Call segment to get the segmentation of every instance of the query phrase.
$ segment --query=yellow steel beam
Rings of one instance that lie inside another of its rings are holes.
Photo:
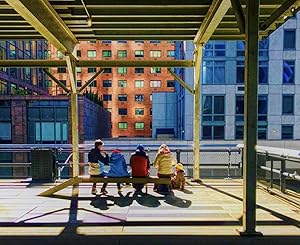
[[[96,77],[104,72],[104,69],[101,69],[93,75],[78,91],[78,94],[82,92],[85,88],[91,84]]]
[[[213,0],[204,20],[203,21],[194,39],[194,43],[198,45],[198,44],[207,42],[213,34],[217,27],[220,23],[228,10],[230,8],[231,4],[230,0]]]
[[[7,3],[17,12],[31,25],[46,39],[50,42],[59,50],[64,53],[72,53],[75,46],[78,42],[76,38],[49,2],[48,0],[6,0]]]
[[[193,67],[193,60],[138,60],[134,61],[124,60],[94,60],[81,60],[77,61],[73,60],[77,67],[103,67],[101,68],[110,67]],[[66,60],[0,60],[0,67],[66,67],[67,65]]]
[[[178,76],[169,68],[168,69],[168,70],[179,83],[192,94],[196,93],[195,92],[195,91],[190,88],[186,83],[184,80],[183,80]]]

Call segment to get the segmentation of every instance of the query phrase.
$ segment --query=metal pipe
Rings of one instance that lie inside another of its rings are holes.
[[[273,169],[263,166],[261,166],[261,169],[272,172],[273,173],[277,173],[278,175],[282,175],[286,177],[292,178],[293,180],[300,181],[300,175],[296,174],[297,173],[292,174],[287,172],[282,172],[281,170],[275,169],[271,170]]]

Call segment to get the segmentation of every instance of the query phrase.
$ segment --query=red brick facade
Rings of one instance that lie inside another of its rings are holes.
[[[167,68],[161,68],[161,73],[151,73],[151,68],[144,68],[144,73],[137,73],[135,68],[129,67],[125,74],[118,73],[118,68],[112,68],[112,73],[105,73],[98,76],[96,80],[96,87],[88,88],[88,91],[98,92],[100,98],[104,100],[104,108],[106,108],[112,112],[112,136],[115,137],[152,137],[151,124],[152,120],[151,111],[152,106],[151,97],[152,92],[162,91],[167,92],[174,91],[174,88],[169,86],[167,81],[172,81],[175,79],[167,72]],[[100,41],[94,42],[81,42],[77,49],[77,55],[80,55],[79,59],[118,60],[170,60],[174,59],[174,44],[163,40],[159,43],[152,43],[149,41],[140,42],[130,41],[123,43],[115,41],[108,43]],[[77,73],[77,80],[80,80],[82,85],[94,74],[94,70],[88,73],[88,68],[84,67]],[[60,80],[65,80],[69,87],[68,74],[63,71],[59,74],[57,68],[52,68],[52,74]],[[57,87],[56,84],[52,84],[51,94],[55,95],[63,93],[62,89]],[[58,59],[56,49],[50,46],[51,59]],[[119,101],[119,95],[127,95],[127,101]],[[127,83],[127,87],[121,87],[119,83],[124,79]],[[97,51],[94,58],[89,57],[93,51]],[[143,95],[143,101],[135,101],[141,99],[139,95]],[[142,114],[140,109],[144,110],[143,116],[138,114]],[[157,52],[150,51],[160,51],[160,58]],[[140,56],[143,50],[143,57],[135,57]],[[143,82],[143,86],[138,87],[135,85],[141,85]],[[106,99],[110,99],[111,94],[111,101],[105,101]],[[102,83],[108,83],[107,87]],[[89,55],[87,51],[92,51]],[[105,57],[110,55],[111,52],[111,57]]]

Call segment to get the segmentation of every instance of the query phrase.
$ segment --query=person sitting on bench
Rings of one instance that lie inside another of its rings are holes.
[[[103,149],[104,144],[102,140],[98,139],[96,139],[94,144],[94,148],[90,150],[88,154],[89,168],[89,173],[91,177],[104,177],[107,175],[104,171],[104,164],[108,166],[109,160],[109,156]],[[92,189],[91,192],[93,195],[97,195],[96,183],[93,183]]]
[[[159,178],[169,178],[173,175],[172,166],[176,164],[177,162],[173,155],[172,154],[169,148],[166,144],[162,144],[159,148],[153,164],[158,170],[158,174],[157,174]],[[165,192],[169,192],[170,190],[170,186],[166,185],[154,185],[154,191]]]
[[[136,151],[132,154],[130,160],[130,164],[132,171],[132,177],[139,177],[137,178],[145,177],[149,176],[149,172],[150,166],[149,156],[146,153],[143,145],[139,144],[140,145],[137,145]],[[144,186],[144,184],[133,184],[134,189],[135,187],[136,193],[141,193]]]
[[[114,149],[112,152],[109,163],[110,168],[108,174],[107,172],[107,177],[129,177],[130,175],[128,172],[126,162],[123,154],[122,154],[120,149]],[[101,191],[103,194],[107,194],[106,188],[107,184],[108,183],[104,183],[102,188]],[[118,190],[118,194],[122,192],[121,183],[117,183]]]

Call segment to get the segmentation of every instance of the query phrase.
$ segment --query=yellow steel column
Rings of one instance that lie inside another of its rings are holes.
[[[201,72],[202,53],[203,49],[203,44],[201,43],[202,44],[197,44],[195,45],[194,56],[194,119],[193,144],[194,166],[193,173],[193,177],[194,181],[200,180],[200,111],[201,101],[200,96],[201,96],[200,92]]]
[[[72,92],[70,96],[71,106],[71,114],[72,134],[72,144],[73,156],[72,154],[73,160],[73,177],[77,177],[79,174],[79,149],[78,145],[79,143],[78,124],[78,96],[77,92]]]

